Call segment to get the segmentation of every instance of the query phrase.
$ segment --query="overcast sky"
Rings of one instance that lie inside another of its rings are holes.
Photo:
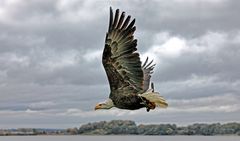
[[[225,122],[240,121],[240,21],[239,17],[240,1],[234,0],[151,0],[54,0],[50,1],[40,0],[0,0],[0,7],[0,128],[39,127],[57,128],[78,127],[84,123],[103,120],[122,119],[134,120],[138,123],[165,123],[188,124],[199,122]],[[109,88],[106,76],[101,61],[101,55],[104,45],[105,34],[108,28],[109,10],[110,5],[114,9],[118,8],[135,18],[137,29],[134,36],[138,39],[138,50],[143,61],[148,55],[157,64],[152,79],[157,90],[165,97],[169,104],[169,109],[158,109],[148,112],[144,109],[133,111],[121,110],[114,108],[108,111],[104,110],[94,111],[95,104],[107,99],[109,94]]]

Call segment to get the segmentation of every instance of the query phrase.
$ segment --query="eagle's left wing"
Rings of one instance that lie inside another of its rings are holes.
[[[119,10],[117,9],[113,20],[113,13],[110,7],[110,19],[108,32],[107,32],[105,41],[105,45],[102,57],[102,62],[107,75],[111,91],[116,91],[120,90],[124,92],[118,94],[124,94],[124,95],[128,94],[132,92],[138,92],[142,91],[143,81],[143,72],[141,67],[141,63],[139,55],[136,51],[137,41],[134,37],[133,34],[136,28],[134,25],[135,19],[130,23],[130,15],[125,19],[125,15],[124,11],[119,18]]]

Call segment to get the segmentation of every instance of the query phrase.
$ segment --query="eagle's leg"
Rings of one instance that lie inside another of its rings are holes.
[[[147,112],[151,111],[149,110],[151,109],[155,109],[156,105],[154,102],[147,101],[149,102],[147,102],[147,106],[146,109],[147,107]]]
[[[140,96],[140,97],[142,100],[142,104],[144,104],[146,108],[147,112],[151,111],[149,110],[151,109],[155,109],[156,105],[155,103],[150,101],[145,98]]]

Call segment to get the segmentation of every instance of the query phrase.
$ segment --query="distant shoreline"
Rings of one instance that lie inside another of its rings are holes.
[[[107,121],[103,121],[84,124],[78,128],[59,129],[29,128],[7,129],[0,129],[0,136],[50,136],[73,135],[81,135],[85,136],[92,135],[100,136],[109,135],[130,135],[151,136],[160,136],[158,135],[165,136],[240,136],[240,123],[235,122],[222,124],[218,123],[206,124],[201,123],[197,123],[186,126],[178,126],[175,124],[142,124],[136,125],[135,121],[125,120],[113,120],[108,122]]]

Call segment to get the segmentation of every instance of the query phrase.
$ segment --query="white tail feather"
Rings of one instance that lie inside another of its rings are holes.
[[[151,102],[153,102],[157,105],[156,106],[164,108],[168,107],[168,105],[165,99],[161,96],[160,95],[158,92],[152,92],[151,88],[150,90],[149,90],[144,93],[139,95],[140,96],[145,98]]]

